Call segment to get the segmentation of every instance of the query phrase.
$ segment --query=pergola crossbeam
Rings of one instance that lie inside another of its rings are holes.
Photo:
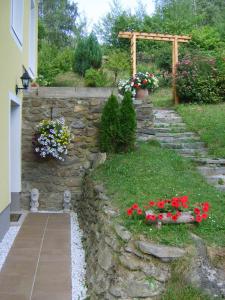
[[[121,38],[126,38],[131,40],[131,61],[132,75],[133,77],[136,73],[136,40],[139,39],[148,40],[163,41],[167,41],[172,42],[173,47],[172,48],[172,64],[173,86],[173,95],[175,103],[176,104],[180,103],[176,92],[176,68],[178,61],[178,44],[179,42],[186,43],[190,41],[191,37],[183,35],[173,35],[165,34],[153,33],[131,32],[119,32],[118,37]]]

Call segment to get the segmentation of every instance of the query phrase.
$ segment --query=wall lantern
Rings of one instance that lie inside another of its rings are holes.
[[[21,77],[20,77],[22,82],[23,88],[19,88],[17,84],[16,87],[16,95],[18,94],[19,90],[27,90],[27,89],[29,85],[29,81],[30,83],[31,78],[26,70],[25,71]]]

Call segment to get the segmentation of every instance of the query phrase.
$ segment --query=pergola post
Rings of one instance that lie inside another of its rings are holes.
[[[174,38],[174,41],[172,43],[172,69],[173,83],[172,81],[173,89],[173,98],[176,105],[179,104],[179,99],[177,94],[176,85],[176,73],[178,61],[178,39],[176,35]]]
[[[131,40],[131,75],[133,78],[136,73],[136,34],[134,33],[132,33]]]

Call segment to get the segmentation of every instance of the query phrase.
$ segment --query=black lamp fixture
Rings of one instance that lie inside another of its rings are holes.
[[[27,90],[27,89],[29,85],[29,81],[30,83],[31,78],[26,70],[25,70],[22,76],[20,77],[22,82],[23,88],[19,88],[17,84],[16,87],[16,95],[18,94],[19,90]]]

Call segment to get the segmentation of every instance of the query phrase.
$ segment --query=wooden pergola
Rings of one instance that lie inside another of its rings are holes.
[[[133,77],[136,73],[136,40],[139,39],[146,40],[163,41],[172,42],[172,64],[173,86],[173,96],[175,104],[179,104],[179,99],[176,92],[176,68],[178,61],[178,44],[179,42],[186,43],[191,39],[191,37],[182,35],[174,35],[164,34],[152,33],[130,32],[119,32],[118,38],[126,38],[131,40],[131,69],[132,75]]]

